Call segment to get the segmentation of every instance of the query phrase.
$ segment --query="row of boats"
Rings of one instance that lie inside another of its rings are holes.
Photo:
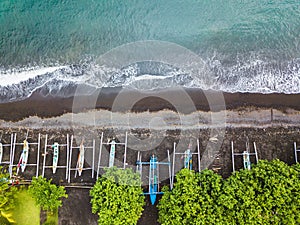
[[[17,166],[17,174],[18,174],[20,170],[20,168],[22,173],[25,171],[29,156],[29,144],[27,140],[23,140],[23,147]],[[51,148],[53,152],[52,163],[52,168],[53,174],[55,174],[58,166],[59,156],[60,149],[59,148],[59,143],[55,141]],[[85,149],[82,141],[81,145],[80,143],[78,158],[76,168],[78,171],[80,177],[82,172],[83,171],[84,161],[84,155]],[[3,154],[4,154],[3,145],[4,144],[0,143],[0,163],[2,162]]]
[[[169,168],[170,177],[174,176],[174,168],[171,173],[171,162],[170,157],[168,151],[168,162],[159,162],[157,156],[152,154],[149,161],[143,161],[141,156],[138,152],[138,157],[136,162],[137,170],[142,176],[142,166],[145,165],[149,166],[148,187],[148,191],[143,194],[150,195],[151,204],[155,204],[157,194],[163,194],[159,190],[159,165],[167,165]],[[181,155],[181,159],[183,159],[182,167],[191,170],[193,169],[193,154],[198,155],[198,166],[200,171],[200,160],[199,141],[198,144],[198,153],[193,153],[192,144],[191,141],[187,148],[184,152],[180,153],[176,153],[174,145],[173,163],[173,167],[174,167],[175,155],[177,154]],[[234,157],[241,155],[243,159],[244,167],[246,169],[251,169],[250,155],[255,155],[257,160],[256,146],[254,142],[254,147],[255,153],[250,153],[249,143],[246,144],[246,150],[242,153],[235,153],[233,147],[233,141],[232,144],[233,170],[235,169],[234,163]],[[23,140],[23,147],[17,166],[17,175],[20,169],[24,173],[29,157],[29,144],[27,140]],[[52,152],[52,165],[51,165],[53,174],[55,174],[58,167],[59,158],[60,150],[60,146],[58,142],[55,142],[47,147],[51,147],[51,150],[46,153]],[[85,155],[85,150],[84,143],[83,139],[79,146],[76,169],[80,177],[84,169]],[[116,149],[117,142],[113,139],[108,143],[110,146],[109,159],[109,163],[108,167],[113,167],[114,165]],[[0,163],[1,165],[3,154],[3,146],[0,142]],[[174,180],[170,180],[170,184],[172,184]]]

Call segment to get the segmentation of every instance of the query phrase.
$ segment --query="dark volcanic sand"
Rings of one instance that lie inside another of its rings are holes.
[[[289,108],[300,110],[300,94],[270,94],[236,93],[226,93],[211,91],[204,91],[197,89],[168,90],[155,92],[147,94],[132,90],[128,91],[123,91],[119,88],[104,88],[101,92],[91,96],[85,96],[77,97],[76,100],[80,102],[80,107],[73,107],[73,97],[66,98],[50,97],[52,96],[44,97],[38,93],[34,93],[31,97],[22,101],[0,104],[0,119],[14,121],[27,117],[36,115],[42,117],[48,117],[61,115],[67,112],[77,112],[78,110],[93,109],[116,109],[116,98],[122,96],[122,105],[118,103],[117,110],[141,112],[146,111],[158,111],[164,109],[168,109],[180,111],[183,113],[190,113],[196,109],[206,111],[223,109],[225,104],[226,109],[238,109],[242,107],[246,107],[253,106],[263,108],[272,108],[282,110]],[[178,94],[183,92],[187,93],[192,102],[181,101]],[[179,109],[173,106],[179,103]],[[174,102],[167,102],[168,97]],[[207,96],[210,100],[210,104],[208,104]],[[224,103],[221,96],[224,96]],[[153,97],[153,95],[159,96],[161,97]],[[138,99],[137,103],[134,99]],[[131,107],[131,102],[134,105]]]
[[[216,138],[222,143],[219,150],[213,151],[208,147],[210,143],[213,149],[213,140],[209,140],[209,129],[199,129],[197,135],[192,131],[185,131],[183,140],[186,147],[191,139],[194,143],[199,137],[200,143],[201,157],[206,157],[214,159],[209,168],[220,174],[225,178],[231,174],[232,167],[230,143],[233,139],[236,151],[242,152],[245,148],[246,136],[250,142],[256,141],[259,159],[273,159],[278,158],[289,164],[295,163],[293,147],[294,140],[300,143],[299,127],[288,126],[277,123],[261,128],[256,127],[242,128],[226,128],[224,139]],[[67,112],[72,112],[73,98],[65,98],[43,97],[37,93],[24,101],[0,104],[0,120],[17,121],[30,116],[51,117],[61,115]],[[300,111],[300,95],[271,94],[223,93],[226,108],[238,111],[250,107],[259,108],[277,109],[284,111],[289,108]],[[59,212],[59,224],[69,225],[78,224],[82,225],[91,224],[96,224],[97,216],[91,213],[89,193],[89,189],[67,187],[69,198],[64,200]],[[124,95],[124,107],[117,110],[141,112],[146,111],[158,111],[164,109],[175,110],[172,103],[158,97],[148,97],[136,91],[127,91]],[[143,152],[143,161],[148,161],[151,154],[155,153],[159,159],[166,159],[166,148],[173,152],[173,143],[179,141],[181,130],[167,130],[160,134],[153,134],[147,129],[132,129],[127,131],[142,140],[148,137],[163,138],[158,147],[149,151]],[[186,102],[181,102],[180,109],[182,113],[189,113],[194,109],[208,111],[212,108],[218,111],[223,107],[219,92],[205,92],[195,89],[185,89],[193,102],[192,106]],[[61,144],[66,143],[67,134],[71,135],[75,131],[56,128],[49,129],[29,129],[28,143],[37,142],[38,133],[41,133],[41,151],[39,165],[39,176],[42,172],[42,168],[45,139],[45,135],[48,134],[48,145],[57,142]],[[91,97],[81,97],[81,105],[75,110],[95,109],[112,109],[115,101],[122,89],[102,89],[101,94]],[[65,178],[66,172],[65,168],[59,168],[54,175],[50,169],[46,169],[45,174],[46,178],[52,178],[55,183],[68,186],[73,185],[93,186],[96,177],[91,178],[91,171],[84,171],[81,177],[74,178],[74,171],[71,172],[71,185]],[[97,165],[100,139],[100,133],[104,131],[104,142],[116,135],[112,129],[98,128],[93,127],[76,130],[76,135],[80,136],[73,145],[78,145],[84,136],[86,146],[92,145],[92,139],[95,138],[96,144],[95,165]],[[152,225],[157,224],[158,213],[156,207],[150,205],[149,196],[146,196],[146,206],[138,224]],[[10,143],[10,133],[17,132],[17,142],[22,142],[26,136],[27,128],[14,129],[1,127],[2,144]],[[134,168],[137,156],[137,151],[129,147],[127,153],[127,165]],[[23,174],[19,173],[22,178],[27,180],[36,175],[36,167],[28,166]],[[30,146],[29,163],[35,163],[37,158],[36,146]],[[116,158],[122,162],[125,148],[118,146],[116,150]],[[66,151],[63,147],[59,161],[59,165],[66,165]],[[161,93],[162,97],[166,93],[175,100],[179,91],[169,90]],[[14,163],[18,162],[22,149],[21,145],[16,148]],[[76,167],[76,161],[78,150],[74,150],[72,157],[72,168]],[[9,161],[9,147],[5,147],[3,161]],[[128,105],[132,99],[143,97],[128,110]],[[119,135],[117,141],[124,142],[125,131],[117,130],[124,135]],[[47,156],[46,165],[51,165],[51,151]],[[242,159],[236,161],[236,168],[242,168]],[[205,94],[209,95],[211,105],[209,105]],[[178,147],[178,151],[184,151],[185,147]],[[182,165],[182,161],[177,161],[178,168]],[[149,146],[138,146],[142,150]],[[197,162],[192,165],[197,170]],[[93,98],[98,99],[94,105]],[[108,163],[106,158],[102,163]],[[168,183],[167,179],[162,183]],[[251,144],[251,151],[254,149]],[[85,162],[85,167],[89,166]],[[116,165],[121,166],[121,162]]]
[[[219,151],[213,155],[215,159],[209,167],[220,174],[225,178],[231,174],[232,168],[230,143],[233,139],[235,150],[240,152],[244,150],[246,137],[249,137],[250,144],[254,140],[257,145],[258,155],[259,159],[272,159],[277,158],[289,164],[295,163],[293,147],[293,142],[296,141],[300,143],[299,127],[281,127],[276,126],[265,128],[227,128],[223,142]],[[88,189],[66,188],[69,194],[69,198],[63,201],[63,205],[59,212],[59,224],[96,224],[97,216],[92,215],[89,200]],[[147,152],[143,153],[143,161],[148,160],[151,154],[155,152],[159,159],[166,159],[166,148],[172,152],[173,141],[177,142],[180,134],[180,130],[169,130],[164,134],[164,138],[159,147]],[[42,152],[44,149],[45,134],[48,133],[50,143],[57,141],[61,143],[65,142],[66,134],[70,134],[73,132],[69,130],[56,129],[58,130],[29,130],[28,143],[36,141],[39,131],[42,135],[41,145]],[[144,212],[138,224],[157,224],[157,208],[150,205],[148,195]],[[88,136],[98,136],[96,143],[96,149],[99,150],[99,134],[104,131],[104,138],[105,142],[113,136],[113,130],[92,130],[87,131],[83,129],[82,136],[86,136],[86,143],[92,143]],[[91,171],[84,171],[82,177],[74,179],[74,172],[72,172],[72,185],[83,184],[90,186],[96,181],[91,178]],[[200,139],[201,156],[203,156],[203,151],[209,141],[209,134],[208,130],[200,130],[200,137],[193,137],[191,131],[191,137],[187,132],[186,143],[191,139],[196,138]],[[69,185],[65,179],[65,169],[59,169],[54,176],[49,168],[46,174],[47,178],[53,178],[53,182],[63,185]],[[2,130],[3,135],[2,139],[2,143],[8,143],[10,139],[10,132],[18,132],[17,142],[21,142],[26,135],[26,129],[8,130]],[[136,161],[137,154],[136,150],[128,149],[127,156],[127,161],[129,165],[134,166]],[[26,179],[30,179],[36,172],[35,167],[28,167],[24,174],[19,174]],[[140,130],[127,131],[136,135],[136,137],[143,137],[150,135],[148,130]],[[31,149],[29,161],[33,163],[36,161],[36,149]],[[116,156],[118,160],[123,160],[123,149],[119,145]],[[15,162],[17,162],[21,152],[21,147],[16,148]],[[241,168],[242,164],[241,160],[236,160],[236,168]],[[61,165],[65,164],[64,152],[59,162]],[[40,155],[40,169],[39,174],[41,174],[42,162],[42,155]],[[9,151],[5,148],[6,159]],[[71,156],[76,158],[77,153]],[[197,168],[196,162],[193,168]],[[121,142],[123,137],[119,137]],[[47,162],[51,164],[51,159]]]

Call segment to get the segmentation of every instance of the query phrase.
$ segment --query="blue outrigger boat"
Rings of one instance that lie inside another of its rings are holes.
[[[157,157],[154,155],[152,155],[150,159],[149,179],[149,193],[152,206],[153,205],[155,204],[156,200],[156,195],[158,194],[162,194],[162,192],[158,192],[158,174]]]
[[[149,165],[149,175],[148,192],[142,193],[145,195],[149,195],[150,197],[151,204],[154,205],[156,201],[156,198],[158,194],[163,194],[163,192],[160,192],[159,189],[159,165],[165,165],[169,166],[169,176],[171,179],[171,170],[170,166],[171,166],[169,154],[169,151],[168,153],[168,162],[158,162],[158,158],[154,154],[150,157],[150,161],[146,162],[142,162],[140,153],[138,153],[138,159],[136,163],[137,165],[137,169],[140,173],[142,176],[142,165]]]

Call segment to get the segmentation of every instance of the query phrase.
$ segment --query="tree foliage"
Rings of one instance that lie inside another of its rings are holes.
[[[9,222],[14,222],[14,220],[12,217],[12,211],[14,207],[15,198],[14,197],[16,192],[16,188],[10,185],[9,182],[9,174],[2,168],[4,167],[0,167],[0,213],[0,217],[2,217],[2,220],[6,220]]]
[[[163,188],[164,194],[158,205],[159,213],[159,223],[166,225],[172,224],[173,225],[185,224],[189,225],[200,224],[216,224],[218,220],[219,214],[216,212],[220,209],[214,204],[220,193],[222,188],[222,180],[221,176],[216,174],[209,170],[205,170],[200,173],[195,173],[193,170],[183,169],[176,175],[176,182],[173,187],[172,191],[168,191],[165,187]]]
[[[56,186],[56,185],[51,183],[52,179],[48,180],[47,179],[42,177],[42,176],[37,177],[39,178],[33,178],[31,185],[30,185],[28,190],[35,200],[37,205],[38,205],[44,210],[48,211],[53,212],[59,208],[62,204],[62,202],[61,198],[65,197],[66,199],[68,196],[65,191],[64,187],[60,186]]]
[[[113,225],[124,224],[128,225],[132,224],[136,224],[142,213],[143,209],[144,201],[144,197],[142,193],[141,183],[139,174],[135,173],[129,168],[124,170],[113,167],[106,170],[104,175],[98,179],[96,183],[90,192],[92,207],[92,213],[98,213],[99,219],[98,224],[104,225],[108,225],[115,224]]]
[[[218,175],[209,170],[205,170],[200,173],[196,173],[185,169],[180,171],[176,176],[176,182],[172,191],[166,190],[158,206],[159,212],[159,222],[162,224],[244,224],[300,224],[300,168],[299,164],[290,166],[278,160],[270,161],[262,160],[250,170],[241,170],[234,173],[228,178],[224,180]]]
[[[292,167],[278,160],[274,160],[270,162],[262,159],[258,164],[250,170],[242,170],[233,174],[224,184],[224,193],[220,198],[223,203],[226,213],[224,217],[226,221],[232,224],[300,224],[300,217],[299,213],[300,207],[300,191],[299,172]]]

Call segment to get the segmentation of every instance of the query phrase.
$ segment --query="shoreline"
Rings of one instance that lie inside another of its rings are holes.
[[[81,112],[95,109],[100,110],[116,111],[121,112],[156,112],[165,110],[169,110],[185,114],[189,114],[196,111],[211,112],[215,112],[224,110],[241,111],[247,110],[274,109],[284,112],[291,110],[300,111],[300,94],[284,94],[276,93],[270,94],[248,93],[227,93],[212,91],[205,91],[198,89],[185,89],[175,90],[173,89],[156,92],[141,92],[133,90],[125,90],[118,88],[103,88],[100,93],[96,93],[88,96],[80,96],[76,97],[74,105],[74,97],[63,98],[61,97],[44,96],[37,92],[33,93],[29,98],[19,101],[0,104],[0,120],[11,121],[18,121],[31,116],[37,116],[43,118],[47,118],[54,117],[73,112]]]
[[[275,109],[267,109],[246,107],[235,110],[230,110],[215,112],[198,111],[188,114],[179,113],[169,110],[163,110],[155,112],[112,112],[108,110],[91,110],[79,113],[66,113],[58,116],[45,118],[34,116],[30,116],[18,121],[12,121],[0,120],[0,128],[7,128],[40,129],[69,129],[86,128],[95,129],[99,128],[108,129],[117,129],[124,130],[139,129],[162,130],[189,130],[219,128],[221,129],[230,127],[233,128],[244,128],[251,127],[255,128],[278,127],[300,127],[300,111],[289,109],[283,111]]]

